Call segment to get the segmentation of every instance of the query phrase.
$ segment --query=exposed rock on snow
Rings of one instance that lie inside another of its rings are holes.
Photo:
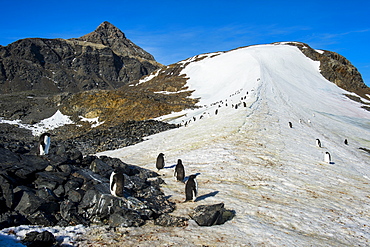
[[[200,226],[207,226],[220,225],[233,218],[235,214],[235,212],[231,210],[226,210],[223,203],[218,203],[220,204],[208,205],[198,205],[190,215],[193,220]]]

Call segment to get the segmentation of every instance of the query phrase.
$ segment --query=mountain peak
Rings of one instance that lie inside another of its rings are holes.
[[[128,39],[127,39],[125,35],[120,29],[116,27],[108,21],[105,21],[99,25],[94,31],[79,38],[73,40],[85,41],[97,44],[101,44],[111,48],[114,52],[120,55],[138,57],[154,61],[154,57],[150,54],[138,46]]]
[[[126,39],[125,34],[119,29],[107,21],[105,21],[99,25],[96,29],[96,30],[77,39],[79,40],[106,45],[106,46],[110,46],[113,39]]]

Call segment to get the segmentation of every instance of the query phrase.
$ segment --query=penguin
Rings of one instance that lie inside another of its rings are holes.
[[[110,191],[113,196],[119,197],[123,197],[124,189],[124,178],[123,171],[121,167],[118,167],[114,169],[110,176]]]
[[[159,172],[159,170],[164,168],[165,164],[164,158],[164,154],[162,153],[160,153],[157,158],[156,163],[156,167],[158,170]]]
[[[49,153],[50,143],[50,133],[44,133],[40,136],[38,145],[39,155],[45,155]]]
[[[321,141],[318,139],[316,139],[316,146],[320,148],[321,148]]]
[[[346,145],[348,145],[348,140],[346,138],[344,141],[345,146]]]
[[[324,161],[330,164],[331,162],[331,156],[329,152],[326,152],[325,154]]]
[[[293,123],[289,122],[289,127],[292,128],[292,124]]]
[[[187,182],[186,181],[185,189],[185,193],[186,197],[185,202],[190,201],[195,201],[196,197],[197,197],[198,187],[197,183],[196,178],[197,175],[190,175],[190,176]]]
[[[179,158],[177,164],[175,168],[174,176],[176,176],[177,180],[183,182],[185,176],[185,172],[184,167],[182,163],[182,160],[180,159]]]
[[[218,109],[215,110],[215,115],[219,114],[218,113]]]

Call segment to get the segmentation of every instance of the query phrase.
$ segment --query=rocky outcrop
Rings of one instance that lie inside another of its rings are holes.
[[[104,22],[93,32],[80,38],[67,40],[63,39],[53,39],[31,38],[19,40],[4,47],[0,47],[0,93],[11,93],[31,90],[35,92],[40,91],[51,93],[70,92],[76,92],[94,89],[112,89],[117,88],[150,73],[162,66],[154,60],[153,56],[131,42],[125,36],[120,30],[108,22]]]
[[[361,75],[355,66],[352,65],[349,60],[337,53],[329,51],[324,50],[318,51],[312,48],[308,45],[304,43],[296,42],[290,42],[289,45],[297,46],[301,50],[303,54],[315,61],[320,61],[320,71],[323,76],[328,80],[334,83],[345,90],[356,93],[361,96],[369,99],[366,94],[370,94],[370,88],[366,86],[363,80]]]
[[[175,208],[175,204],[169,201],[159,186],[164,182],[155,172],[132,165],[127,164],[117,159],[106,157],[87,156],[83,157],[80,151],[61,144],[57,147],[53,148],[51,153],[44,157],[14,153],[4,148],[0,148],[0,228],[24,224],[51,226],[57,225],[62,226],[81,224],[88,225],[92,223],[99,224],[109,224],[113,227],[122,226],[140,226],[148,220],[154,220],[163,214],[171,213]],[[125,180],[125,190],[124,197],[119,198],[110,194],[109,185],[109,176],[115,167],[121,167],[124,172]],[[63,152],[58,151],[63,148]]]

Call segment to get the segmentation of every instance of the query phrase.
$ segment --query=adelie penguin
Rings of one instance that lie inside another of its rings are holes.
[[[331,156],[329,152],[326,152],[324,157],[324,161],[329,164],[331,164]]]
[[[179,158],[177,164],[175,168],[174,176],[176,176],[177,180],[183,182],[185,176],[185,172],[184,167],[182,163],[182,160],[180,159]]]
[[[186,197],[185,202],[190,201],[195,201],[197,196],[198,191],[198,187],[197,183],[196,178],[197,175],[190,175],[190,176],[187,182],[186,181],[185,190],[185,195]]]
[[[38,146],[39,155],[47,155],[49,153],[50,143],[50,133],[43,133],[40,137],[39,139]]]
[[[119,197],[123,197],[124,193],[124,177],[122,168],[118,167],[111,173],[110,180],[110,191],[113,196]]]
[[[320,148],[321,148],[321,141],[318,139],[316,139],[316,146]]]
[[[164,158],[164,154],[162,153],[160,153],[157,157],[156,163],[156,167],[158,170],[158,171],[164,168],[165,164]]]

